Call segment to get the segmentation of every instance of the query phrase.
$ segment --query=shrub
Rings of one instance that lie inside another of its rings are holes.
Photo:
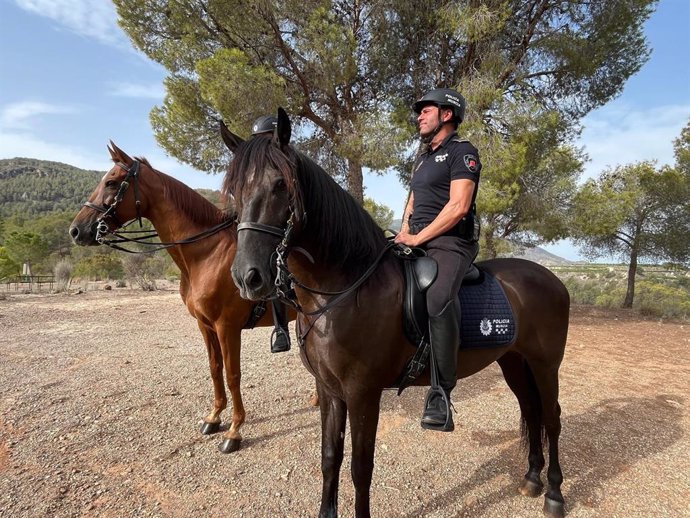
[[[112,254],[96,254],[96,255],[85,257],[79,261],[74,269],[74,276],[96,280],[105,280],[110,279],[115,280],[123,278],[124,271],[121,259],[117,256]]]
[[[129,256],[125,259],[124,266],[127,278],[133,283],[137,285],[144,291],[152,291],[156,290],[156,285],[155,280],[161,278],[165,263],[161,258],[154,255],[146,254],[134,254]]]
[[[164,275],[167,280],[172,281],[179,281],[181,276],[181,272],[174,262],[169,264],[165,270]]]
[[[668,318],[686,318],[690,317],[690,294],[686,289],[645,281],[639,281],[637,285],[634,307],[638,309],[641,314],[650,316]]]
[[[65,291],[67,288],[71,279],[73,268],[72,262],[67,259],[62,259],[56,263],[53,269],[54,279],[55,277],[56,287],[57,291]]]

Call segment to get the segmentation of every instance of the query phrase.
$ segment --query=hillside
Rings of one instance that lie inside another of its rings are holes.
[[[5,218],[15,215],[21,215],[29,217],[38,217],[57,212],[71,212],[76,213],[104,175],[105,171],[86,170],[63,163],[27,158],[15,158],[11,159],[0,159],[0,216]],[[220,205],[220,192],[207,189],[197,189],[198,192],[215,204]]]
[[[26,158],[0,159],[0,218],[19,214],[30,217],[45,215],[54,212],[77,211],[105,172],[86,170],[62,163]]]

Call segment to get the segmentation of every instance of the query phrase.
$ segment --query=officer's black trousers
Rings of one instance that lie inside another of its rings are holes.
[[[430,316],[439,315],[449,301],[457,298],[462,279],[478,252],[478,244],[455,236],[440,236],[431,240],[424,245],[428,255],[436,260],[438,267],[438,277],[427,292],[427,305]],[[458,305],[458,315],[460,310]]]

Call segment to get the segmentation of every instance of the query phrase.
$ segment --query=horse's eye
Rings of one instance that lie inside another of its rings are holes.
[[[273,189],[273,193],[277,193],[282,192],[286,190],[286,184],[284,180],[285,179],[279,178],[274,184]]]
[[[116,186],[117,184],[117,182],[112,180],[108,181],[107,181],[105,185],[108,188],[112,188]]]

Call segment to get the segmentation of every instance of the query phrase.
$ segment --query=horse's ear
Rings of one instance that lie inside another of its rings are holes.
[[[112,141],[113,140],[110,140],[108,145],[107,148],[113,161],[117,161],[117,156],[113,148],[114,144]]]
[[[275,136],[281,147],[286,146],[289,144],[291,136],[291,126],[289,118],[285,110],[281,106],[278,109],[278,119]]]
[[[231,132],[224,122],[221,119],[219,123],[221,136],[226,146],[230,151],[234,153],[239,146],[245,141],[240,137]]]
[[[112,159],[116,162],[121,162],[128,166],[133,163],[133,159],[127,155],[127,154],[114,144],[114,142],[110,139],[108,148]]]

